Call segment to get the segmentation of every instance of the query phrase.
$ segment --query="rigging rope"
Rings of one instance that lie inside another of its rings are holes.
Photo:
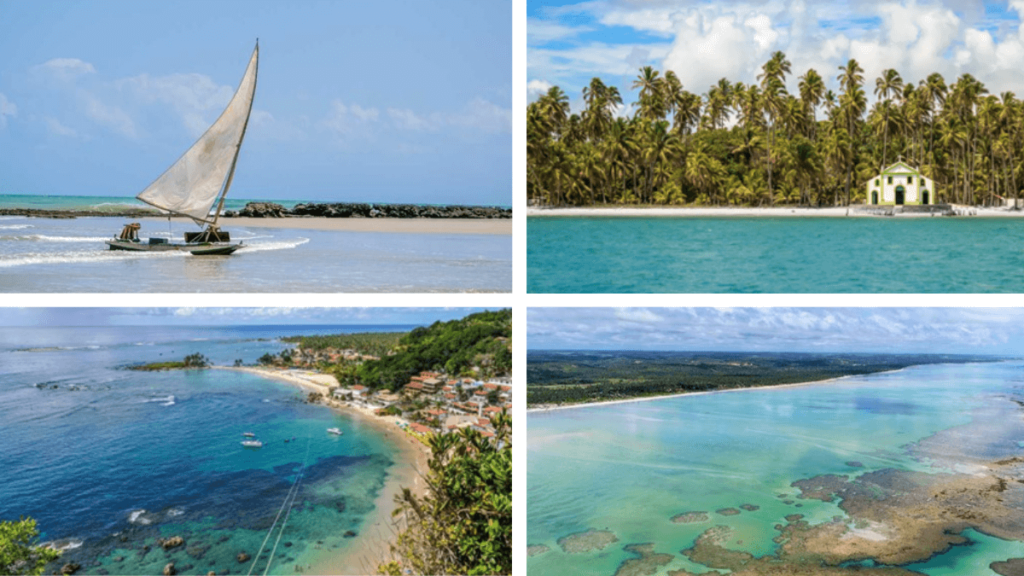
[[[294,483],[290,488],[276,516],[274,521],[267,534],[258,552],[254,555],[252,564],[246,576],[251,576],[254,569],[279,519],[290,498],[292,498],[292,506],[294,502],[293,494],[297,494],[297,489],[305,470],[310,450],[311,442],[311,436],[307,436],[307,449],[299,475]],[[267,570],[269,571],[270,561],[268,560]],[[291,506],[288,507],[288,513],[290,516]],[[278,540],[281,539],[279,534]]]

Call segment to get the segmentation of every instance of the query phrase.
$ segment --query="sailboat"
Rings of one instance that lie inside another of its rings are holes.
[[[228,255],[239,249],[242,243],[231,243],[229,232],[220,230],[218,223],[234,175],[239,153],[250,115],[257,82],[258,40],[238,89],[221,115],[199,139],[167,170],[135,198],[169,213],[190,218],[197,224],[206,228],[199,232],[185,232],[183,242],[172,242],[165,238],[151,237],[145,242],[139,239],[140,223],[126,224],[119,236],[106,241],[111,250],[147,251],[185,250],[195,255]],[[216,202],[216,209],[211,219],[210,212]]]

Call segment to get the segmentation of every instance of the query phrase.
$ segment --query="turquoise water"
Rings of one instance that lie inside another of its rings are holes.
[[[343,536],[347,529],[359,534],[393,465],[394,440],[350,416],[302,402],[302,394],[291,386],[247,374],[222,370],[143,372],[120,369],[124,364],[179,359],[192,352],[202,352],[217,364],[231,364],[236,358],[252,364],[263,353],[280,351],[285,346],[275,337],[300,333],[328,333],[396,329],[392,326],[290,327],[221,328],[0,328],[0,462],[4,463],[0,491],[0,519],[14,519],[24,514],[36,518],[43,540],[57,540],[70,547],[61,562],[76,561],[84,567],[82,573],[159,574],[167,562],[174,561],[180,573],[247,572],[251,563],[239,563],[235,556],[244,550],[254,558],[293,486],[296,499],[269,572],[294,573],[294,567],[312,565],[320,554],[342,552],[356,540]],[[187,545],[168,552],[155,548],[156,537],[184,536]],[[259,450],[242,448],[242,432],[253,432],[266,444]],[[341,438],[325,432],[333,425],[344,429]],[[270,556],[264,554],[256,570],[262,573]]]
[[[655,551],[675,555],[658,573],[684,568],[699,573],[707,570],[678,554],[712,525],[725,524],[735,530],[724,546],[761,556],[774,553],[774,526],[790,514],[801,513],[813,524],[844,514],[836,503],[797,499],[793,481],[829,473],[850,475],[890,468],[925,471],[950,470],[958,465],[983,462],[1020,452],[1018,442],[1024,430],[1019,407],[1009,399],[1024,399],[1023,363],[933,365],[803,387],[749,390],[528,414],[528,544],[548,546],[551,551],[528,559],[529,574],[578,574],[611,576],[623,561],[634,556],[622,548],[631,543],[655,543]],[[986,565],[992,561],[1024,556],[1024,545],[975,534],[968,534],[973,542],[913,567],[927,574],[991,574]],[[566,555],[557,544],[558,538],[592,528],[611,530],[620,540],[599,552]],[[711,519],[704,523],[674,524],[670,518],[687,511],[709,511]],[[747,504],[760,508],[725,517],[713,511]],[[928,441],[935,433],[952,429],[938,441]],[[861,469],[846,464],[854,460],[863,464]]]
[[[528,291],[536,293],[924,293],[1024,293],[1024,221],[1014,219],[951,218],[583,218],[528,217]]]

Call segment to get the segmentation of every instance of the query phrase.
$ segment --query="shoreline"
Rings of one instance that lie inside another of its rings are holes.
[[[380,418],[367,409],[356,408],[328,399],[323,405],[337,412],[351,415],[380,432],[395,449],[394,463],[389,471],[384,485],[375,499],[373,512],[364,519],[358,534],[344,551],[322,553],[306,572],[313,574],[333,574],[376,573],[377,566],[391,557],[390,547],[397,535],[392,514],[397,507],[393,498],[405,487],[419,497],[424,497],[427,486],[421,475],[428,470],[429,449],[398,426],[396,417]],[[310,378],[320,377],[323,381],[334,377],[309,370],[284,370],[256,367],[211,366],[210,368],[242,372],[294,385],[305,391],[327,393],[329,386]]]
[[[603,402],[589,402],[585,403],[527,408],[527,413],[538,412],[548,412],[562,410],[638,402],[658,400],[681,397],[686,397],[757,390],[770,390],[786,388],[792,388],[832,383],[858,376],[866,376],[899,372],[918,365],[914,365],[892,370],[887,370],[862,374],[853,374],[820,380],[775,385],[742,387],[721,390],[705,391],[663,395],[648,396]]]
[[[591,207],[551,208],[528,207],[526,211],[527,217],[661,217],[676,218],[699,217],[759,217],[780,218],[784,217],[863,218],[884,218],[888,217],[863,211],[868,207],[864,205],[854,205],[849,207],[824,207],[820,208],[806,207]],[[989,218],[1024,218],[1024,210],[1012,210],[1005,208],[954,206],[956,210],[968,213],[970,217]],[[901,218],[918,218],[941,217],[937,214],[921,213],[907,213],[890,217]],[[955,218],[968,216],[941,216]]]

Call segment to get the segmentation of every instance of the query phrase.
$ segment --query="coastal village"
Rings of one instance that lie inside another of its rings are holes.
[[[303,349],[298,347],[284,351],[279,357],[264,357],[261,361],[262,367],[249,369],[291,381],[302,386],[310,392],[308,400],[334,407],[354,409],[368,415],[384,419],[423,442],[429,434],[451,434],[468,428],[476,431],[486,438],[495,438],[493,418],[504,411],[511,416],[512,402],[512,379],[509,373],[496,374],[487,366],[474,366],[471,371],[479,376],[473,377],[450,375],[440,371],[424,371],[412,376],[404,386],[393,392],[386,389],[372,390],[364,384],[341,385],[335,376],[321,368],[341,363],[356,364],[380,358],[351,349]],[[498,338],[509,345],[506,338]]]

